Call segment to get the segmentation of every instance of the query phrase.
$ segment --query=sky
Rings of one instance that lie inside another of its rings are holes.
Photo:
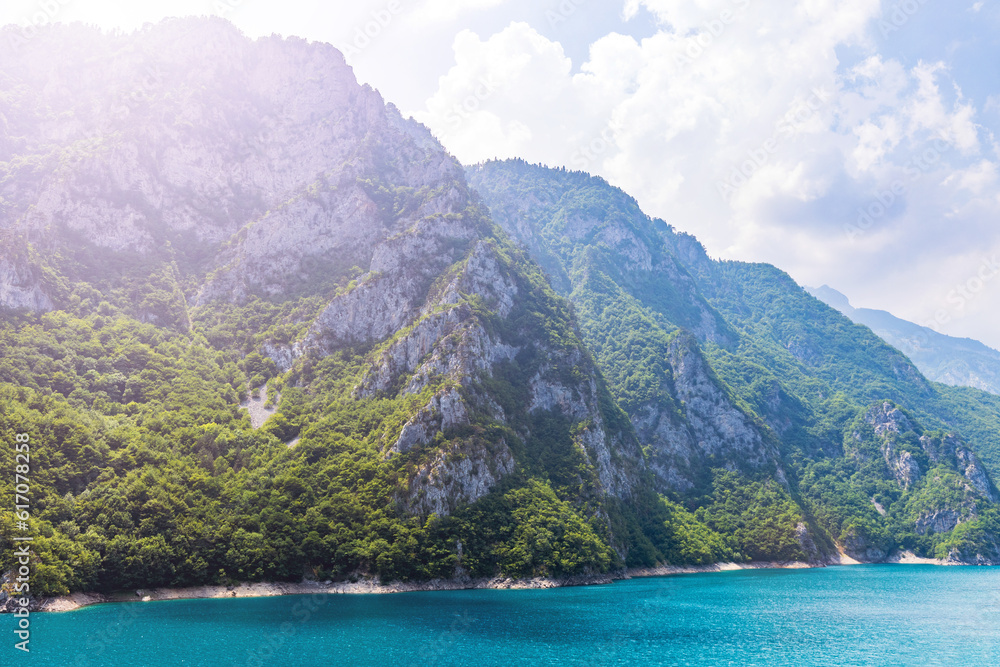
[[[168,16],[211,14],[226,17],[251,37],[276,33],[329,42],[343,51],[358,77],[426,126],[465,164],[509,156],[598,174],[635,197],[646,212],[698,237],[713,258],[775,263],[804,285],[828,284],[849,296],[854,306],[882,309],[950,335],[973,337],[1000,349],[1000,71],[1000,0],[444,0],[4,0],[0,7],[0,25],[79,21],[129,31]]]

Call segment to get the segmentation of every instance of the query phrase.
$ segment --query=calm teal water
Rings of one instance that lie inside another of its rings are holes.
[[[1000,569],[944,568],[929,566],[858,566],[812,570],[732,572],[625,581],[613,585],[540,591],[472,591],[372,596],[332,596],[184,601],[100,605],[69,613],[33,615],[31,656],[13,650],[12,618],[3,617],[2,665],[49,665],[65,667],[276,665],[280,667],[450,665],[571,665],[576,666],[629,665],[796,665],[934,665],[979,666],[1000,665]]]

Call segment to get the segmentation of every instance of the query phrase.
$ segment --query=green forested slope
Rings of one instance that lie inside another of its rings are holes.
[[[724,490],[715,470],[737,468],[736,485],[750,487],[769,477],[779,480],[775,491],[802,515],[776,514],[789,530],[807,531],[821,553],[835,544],[858,558],[879,560],[896,549],[911,548],[926,554],[996,552],[994,488],[980,463],[969,469],[965,462],[929,453],[940,433],[924,429],[944,429],[969,442],[994,474],[1000,443],[996,398],[973,390],[948,388],[928,382],[905,356],[862,327],[810,296],[788,276],[772,266],[710,260],[697,241],[642,213],[633,200],[600,179],[577,173],[547,169],[515,160],[467,168],[467,175],[499,223],[555,274],[567,276],[561,290],[576,305],[585,337],[605,370],[612,392],[630,415],[644,445],[655,444],[656,433],[645,428],[654,403],[660,415],[686,412],[672,387],[678,369],[670,367],[672,331],[688,329],[734,405],[780,446],[779,471],[741,466],[747,456],[737,451],[722,460],[705,459],[699,467],[682,455],[682,476],[662,480],[696,515],[706,518]],[[890,434],[894,424],[878,406],[887,401],[904,407],[910,416],[900,436],[908,449],[901,449]],[[944,491],[941,464],[962,477],[973,491],[971,497]],[[913,479],[898,479],[898,462],[904,452],[917,463]],[[954,511],[953,521],[936,522],[934,531],[925,529],[927,518]],[[660,446],[660,457],[676,456],[676,438]]]
[[[13,536],[33,533],[33,594],[272,580],[588,575],[627,567],[773,559],[829,562],[841,552],[876,562],[903,548],[960,562],[999,562],[996,489],[967,442],[996,466],[997,398],[928,383],[902,355],[810,297],[775,267],[711,261],[696,241],[643,214],[631,198],[597,178],[510,162],[464,170],[423,128],[356,81],[340,54],[328,46],[274,37],[250,42],[224,21],[166,21],[129,36],[59,25],[42,31],[32,45],[54,65],[42,69],[32,52],[8,52],[0,44],[0,297],[0,441],[31,436],[29,532],[0,513],[0,572],[10,570]],[[147,81],[140,99],[122,98],[138,72],[161,72]],[[14,448],[0,447],[0,468],[14,470]],[[0,503],[13,507],[15,486],[3,483]]]
[[[473,294],[466,305],[481,324],[521,347],[522,352],[480,383],[509,416],[502,425],[485,413],[400,456],[386,458],[386,446],[447,379],[439,378],[419,392],[358,398],[355,391],[379,354],[393,343],[342,349],[328,356],[306,356],[284,373],[258,352],[261,342],[297,338],[316,315],[315,299],[267,300],[256,297],[240,307],[220,301],[192,310],[189,326],[161,326],[140,322],[126,312],[130,299],[111,290],[108,302],[87,282],[74,285],[63,309],[39,315],[8,313],[0,329],[0,438],[13,443],[18,432],[31,435],[31,492],[36,561],[32,586],[36,594],[245,581],[378,576],[384,580],[447,577],[463,572],[473,576],[561,576],[662,562],[701,563],[741,557],[734,545],[679,506],[659,499],[644,478],[629,501],[610,499],[600,490],[595,470],[575,444],[573,433],[587,426],[559,413],[528,413],[527,381],[548,358],[550,348],[574,350],[578,345],[568,308],[550,291],[537,268],[498,238],[497,247],[519,289],[518,307],[502,319]],[[486,496],[445,516],[408,511],[403,502],[421,465],[454,442],[475,441],[489,450],[506,441],[514,451],[516,468]],[[264,427],[255,431],[238,402],[249,390],[280,398]],[[5,539],[20,533],[6,514],[0,532]],[[614,422],[619,409],[606,397],[605,420]],[[13,448],[3,449],[0,465],[13,467]],[[2,501],[13,503],[13,488],[4,486]],[[141,289],[155,292],[156,272]]]

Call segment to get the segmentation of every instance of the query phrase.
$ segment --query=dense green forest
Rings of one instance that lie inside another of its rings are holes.
[[[827,421],[802,421],[782,443],[792,484],[781,484],[760,470],[728,471],[721,461],[692,492],[657,495],[652,482],[628,504],[593,493],[592,472],[573,444],[567,419],[527,414],[523,409],[532,360],[525,354],[483,380],[518,420],[534,420],[533,438],[520,444],[518,470],[482,499],[445,516],[411,514],[398,501],[416,465],[444,440],[387,461],[384,442],[439,386],[430,384],[421,394],[358,400],[351,393],[379,349],[345,349],[326,357],[307,357],[283,374],[258,351],[263,340],[293,339],[304,331],[322,298],[278,302],[255,298],[243,306],[217,302],[176,318],[171,294],[153,271],[140,308],[173,326],[139,322],[129,294],[103,296],[86,282],[73,286],[65,309],[38,315],[8,313],[0,330],[0,437],[10,443],[18,432],[31,435],[32,528],[37,532],[34,590],[40,595],[80,590],[379,575],[383,580],[446,577],[462,572],[475,576],[557,576],[663,563],[700,564],[729,560],[809,560],[833,544],[803,549],[802,526],[813,524],[834,540],[859,541],[883,554],[900,547],[943,557],[956,549],[973,554],[993,537],[999,516],[963,487],[961,476],[946,467],[904,492],[888,474],[872,433],[864,438],[865,458],[808,455],[864,425],[856,404],[841,394],[824,403]],[[617,402],[608,406],[609,419],[658,395],[673,400],[659,384],[669,373],[662,350],[679,337],[618,288],[591,280],[572,300]],[[503,320],[483,309],[482,319],[508,334],[564,346],[578,345],[570,304],[551,293],[541,272],[507,245],[525,294],[517,312]],[[734,352],[722,346],[709,352],[715,369],[735,387],[733,399],[748,410],[760,404],[761,379],[773,377],[759,364],[750,367],[757,376],[744,381],[736,374],[748,372]],[[979,517],[946,534],[915,534],[912,521],[926,508],[964,506]],[[239,402],[251,391],[279,398],[276,413],[257,431]],[[468,433],[442,433],[443,438],[519,439],[514,431],[484,419]],[[9,514],[1,530],[5,538],[16,534]],[[2,465],[13,466],[13,449],[6,448]],[[888,509],[888,518],[877,513],[872,498]],[[610,291],[619,301],[601,305]],[[8,486],[2,502],[14,502]]]
[[[295,334],[316,311],[309,299],[276,303],[257,298],[240,307],[220,302],[192,311],[189,328],[157,326],[135,320],[127,293],[109,301],[81,282],[66,299],[73,307],[40,315],[8,314],[0,330],[1,438],[11,443],[19,432],[31,435],[32,526],[37,535],[33,591],[42,595],[73,591],[269,580],[379,576],[384,580],[450,577],[461,571],[473,576],[556,576],[613,570],[626,565],[618,553],[628,552],[628,565],[713,562],[741,558],[739,539],[725,538],[683,508],[647,490],[636,505],[610,504],[594,492],[590,471],[574,446],[566,418],[520,415],[537,422],[537,437],[521,445],[518,470],[484,498],[445,517],[413,515],[400,506],[399,497],[421,457],[429,456],[434,446],[386,461],[385,434],[396,432],[439,386],[402,398],[355,399],[351,392],[378,349],[346,349],[327,357],[308,357],[284,374],[257,352],[261,340]],[[505,321],[483,312],[492,325],[522,336],[526,326],[534,339],[548,331],[555,346],[576,344],[568,309],[548,290],[540,273],[508,247],[523,279],[522,291],[537,294]],[[522,394],[532,355],[522,355],[488,381],[511,413],[524,412]],[[240,402],[250,391],[280,398],[276,413],[256,431]],[[487,421],[468,427],[476,433],[450,433],[444,437],[518,438],[517,434]],[[604,515],[633,548],[615,549]],[[161,317],[171,312],[169,293],[160,289]],[[1,535],[17,535],[8,514]],[[13,466],[13,448],[6,448],[1,464]],[[157,299],[156,272],[145,289]],[[719,508],[719,516],[742,512],[742,507]],[[5,487],[2,502],[13,503],[13,488]]]
[[[358,81],[339,53],[327,46],[273,37],[249,41],[225,21],[183,19],[113,36],[79,26],[48,27],[31,44],[51,62],[0,47],[7,68],[0,89],[0,468],[28,465],[31,519],[25,532],[12,515],[16,485],[0,484],[0,572],[12,568],[12,537],[33,534],[32,594],[262,581],[588,576],[639,567],[757,561],[883,561],[904,550],[961,563],[1000,563],[1000,515],[992,477],[1000,473],[1000,397],[929,383],[902,354],[815,299],[776,267],[710,260],[696,240],[643,213],[632,198],[596,177],[509,161],[463,168],[425,129]],[[15,461],[19,434],[30,438],[30,464]],[[140,97],[128,93],[136,78],[151,69]]]

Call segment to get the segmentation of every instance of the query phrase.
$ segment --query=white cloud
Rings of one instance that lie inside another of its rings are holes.
[[[1000,251],[999,140],[982,124],[997,123],[1000,97],[996,91],[979,107],[955,85],[946,50],[925,63],[879,51],[880,0],[798,0],[792,3],[766,3],[761,0],[624,0],[620,6],[626,18],[648,10],[660,28],[647,38],[600,33],[592,0],[579,9],[560,35],[588,27],[589,55],[575,67],[566,53],[578,53],[578,44],[553,42],[526,23],[507,23],[488,9],[500,7],[545,29],[544,8],[533,0],[402,0],[403,7],[351,61],[359,78],[381,88],[387,98],[412,111],[464,162],[514,156],[598,173],[637,197],[646,211],[698,236],[715,256],[775,263],[806,283],[834,285],[865,306],[887,308],[916,321],[928,320],[981,253]],[[131,28],[167,15],[211,12],[229,3],[225,14],[249,34],[298,34],[344,46],[388,8],[387,0],[328,3],[317,0],[289,0],[283,5],[233,0],[148,0],[90,0],[63,4],[58,18]],[[1000,348],[994,297],[984,296],[947,324],[952,333],[976,333]],[[943,40],[927,6],[902,26],[913,42]],[[29,22],[38,0],[0,2],[0,22]],[[973,37],[989,36],[985,6],[975,3],[972,15],[960,12]],[[890,202],[857,236],[846,231],[884,201]],[[735,177],[740,182],[723,198],[718,188]],[[813,89],[825,90],[826,99],[818,103]]]
[[[558,123],[571,108],[569,98],[571,62],[558,43],[550,42],[525,23],[514,23],[485,41],[467,30],[460,32],[454,40],[455,64],[440,80],[437,92],[428,100],[426,111],[416,114],[417,119],[428,124],[458,158],[467,163],[498,157],[530,157],[551,151],[560,139]],[[548,118],[544,123],[537,122],[541,118]]]
[[[953,185],[977,195],[983,194],[987,187],[995,186],[997,182],[997,164],[988,160],[983,160],[966,168],[954,172],[942,183],[946,185]]]
[[[626,17],[645,6],[661,24],[661,29],[645,40],[612,33],[592,43],[588,58],[575,73],[561,46],[521,23],[485,38],[466,31],[455,41],[455,63],[419,116],[465,163],[507,155],[598,173],[637,197],[646,210],[697,236],[719,257],[773,262],[805,283],[834,283],[862,302],[869,295],[893,294],[891,301],[871,304],[922,322],[940,305],[940,286],[961,279],[961,263],[947,258],[1000,245],[1000,233],[992,223],[1000,212],[997,190],[997,161],[981,154],[994,141],[977,123],[977,110],[952,80],[948,67],[936,61],[908,66],[878,53],[870,37],[881,11],[879,0],[807,0],[790,7],[740,0],[639,0],[625,4]],[[457,122],[454,111],[483,77],[495,77],[501,89]],[[870,54],[848,69],[842,65],[838,52],[845,46]],[[859,235],[848,232],[869,210],[878,213]]]
[[[937,80],[938,76],[944,69],[944,65],[940,63],[929,65],[921,62],[913,69],[913,75],[919,85],[917,93],[910,99],[905,110],[911,121],[911,134],[921,130],[927,130],[935,132],[966,153],[976,153],[979,149],[978,129],[972,120],[976,110],[971,104],[963,103],[960,94],[952,112],[947,111]]]

